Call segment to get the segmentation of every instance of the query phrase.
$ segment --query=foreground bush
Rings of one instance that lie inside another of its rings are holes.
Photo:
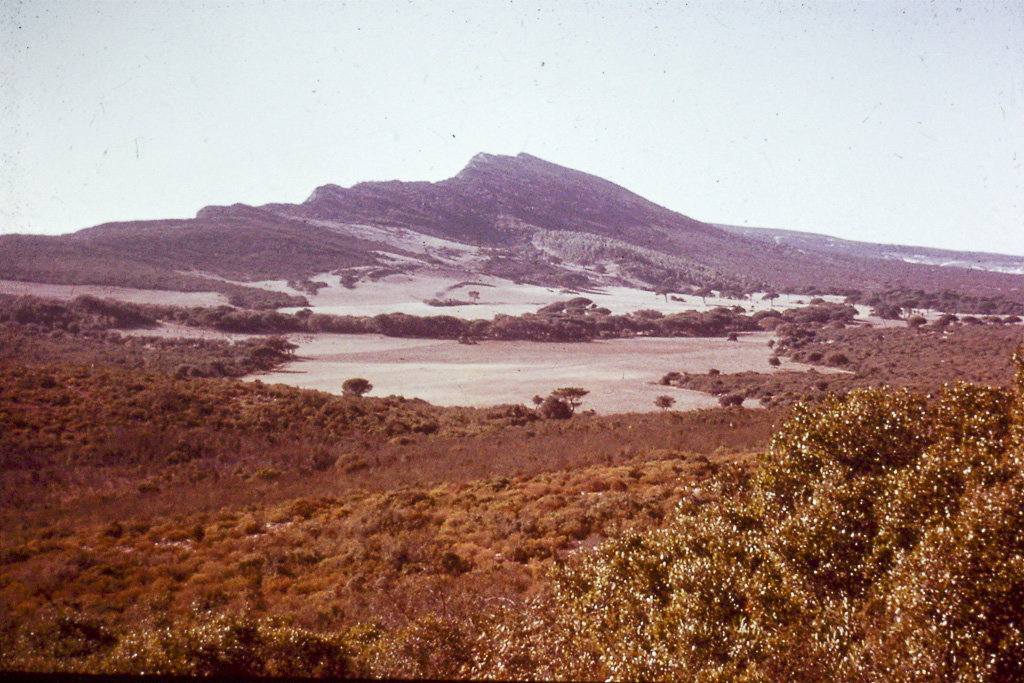
[[[869,390],[829,399],[817,408],[799,407],[764,456],[750,496],[680,517],[670,528],[622,538],[561,571],[555,579],[560,631],[570,653],[560,674],[568,677],[715,681],[778,680],[1012,681],[1024,679],[1024,487],[1022,433],[1021,368],[1016,397],[1004,390],[964,385],[949,386],[936,401],[904,391]]]
[[[353,644],[359,643],[358,634],[320,634],[282,624],[270,619],[256,619],[246,616],[196,613],[172,622],[140,624],[129,634],[116,638],[99,625],[70,614],[56,614],[47,619],[32,635],[38,646],[32,655],[21,656],[17,669],[52,671],[55,659],[70,671],[88,673],[238,677],[287,676],[343,677],[361,674],[353,659]]]

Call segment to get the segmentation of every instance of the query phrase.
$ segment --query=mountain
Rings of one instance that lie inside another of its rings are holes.
[[[984,252],[970,252],[901,245],[870,243],[841,239],[821,234],[775,229],[714,224],[718,227],[729,232],[776,245],[785,245],[804,251],[828,253],[844,256],[864,257],[940,266],[951,266],[959,268],[975,269],[1014,274],[1024,274],[1024,256],[999,254]]]
[[[933,291],[950,288],[969,293],[1020,298],[1024,277],[1014,274],[932,266],[778,240],[703,223],[653,203],[609,181],[524,154],[515,157],[479,154],[456,176],[439,182],[365,182],[346,189],[332,184],[319,187],[301,204],[210,206],[199,211],[194,219],[110,223],[55,237],[20,235],[0,236],[0,278],[45,282],[116,284],[155,289],[223,291],[227,279],[235,288],[263,280],[303,281],[318,274],[364,272],[368,269],[417,270],[442,269],[486,273],[526,282],[582,287],[616,283],[656,287],[698,286],[749,291],[770,288],[792,291],[867,291],[897,286]]]

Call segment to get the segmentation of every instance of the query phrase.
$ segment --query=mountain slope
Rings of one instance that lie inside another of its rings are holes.
[[[784,245],[802,250],[840,255],[901,261],[909,263],[976,269],[1015,274],[1024,274],[1024,256],[1015,256],[983,252],[969,252],[890,244],[869,243],[835,238],[827,235],[786,230],[715,224],[720,228],[729,232],[775,245]]]
[[[998,294],[1020,298],[1022,276],[919,265],[824,250],[808,249],[733,233],[661,207],[607,180],[523,154],[514,157],[479,154],[457,176],[438,182],[367,182],[345,189],[332,184],[317,188],[304,203],[203,208],[194,219],[106,224],[61,237],[0,236],[0,278],[57,282],[124,284],[146,288],[191,289],[207,287],[211,277],[251,282],[270,279],[301,280],[325,272],[398,264],[404,269],[442,266],[528,281],[579,286],[616,282],[654,286],[704,286],[718,289],[863,290],[900,286],[929,290],[952,288],[975,294]]]

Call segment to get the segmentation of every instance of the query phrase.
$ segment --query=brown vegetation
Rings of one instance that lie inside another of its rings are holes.
[[[1012,383],[1013,367],[1009,359],[1013,350],[1022,340],[1022,327],[1018,324],[991,323],[987,325],[964,325],[872,328],[868,327],[793,326],[776,328],[781,337],[773,348],[791,360],[820,366],[831,371],[780,369],[769,373],[747,372],[726,374],[715,371],[699,374],[667,373],[661,380],[662,384],[700,391],[720,396],[736,395],[759,400],[762,405],[791,404],[806,400],[821,400],[827,393],[845,393],[857,388],[889,386],[903,387],[922,392],[938,392],[947,382],[968,381],[1007,387]]]
[[[859,681],[895,675],[903,680],[1018,680],[1024,655],[1018,606],[1024,598],[1021,539],[1024,365],[1012,393],[1006,347],[1020,341],[1020,326],[988,324],[852,329],[841,307],[816,307],[757,319],[779,332],[778,353],[807,362],[842,365],[844,373],[769,374],[777,398],[814,374],[813,397],[847,380],[924,386],[932,395],[876,390],[821,397],[818,407],[713,410],[601,416],[575,411],[587,390],[568,386],[553,393],[571,420],[516,405],[484,409],[444,408],[398,397],[343,396],[212,376],[180,368],[215,362],[239,369],[247,362],[278,362],[290,349],[275,337],[232,344],[122,337],[112,330],[152,324],[147,310],[85,299],[60,306],[38,301],[3,306],[0,392],[0,670],[53,672],[419,678],[511,678]],[[736,405],[759,387],[718,371],[702,377]],[[935,386],[946,377],[986,380],[994,387]],[[691,381],[677,372],[667,384]]]

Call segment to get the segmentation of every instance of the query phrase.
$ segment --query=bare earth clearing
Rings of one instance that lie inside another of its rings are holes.
[[[757,294],[746,300],[716,297],[682,296],[683,301],[670,300],[651,291],[625,286],[609,286],[579,291],[528,284],[517,284],[505,279],[489,276],[463,274],[450,269],[423,270],[410,274],[394,274],[375,281],[363,280],[351,289],[341,286],[338,276],[323,274],[312,279],[328,284],[313,295],[306,294],[313,312],[328,314],[366,316],[398,312],[419,316],[448,315],[465,319],[490,319],[499,314],[516,316],[533,312],[551,303],[581,296],[591,299],[595,305],[608,308],[612,313],[621,314],[643,309],[653,309],[668,314],[691,310],[705,311],[720,306],[741,306],[749,313],[772,308],[780,310],[806,305],[810,297],[785,294],[770,303]],[[30,295],[68,300],[82,294],[135,303],[184,306],[209,307],[227,304],[227,296],[214,292],[184,292],[139,289],[100,285],[63,285],[0,280],[0,294]],[[206,277],[241,285],[297,295],[304,294],[281,281],[237,282],[202,273]],[[464,305],[434,306],[424,302],[432,299],[465,302]],[[470,304],[470,291],[480,294],[478,300]],[[825,296],[826,301],[841,302],[843,297]],[[282,308],[281,312],[292,313],[300,308]],[[861,316],[867,315],[867,308],[858,306]]]
[[[717,406],[717,399],[707,394],[656,384],[669,371],[702,373],[714,368],[724,372],[771,371],[767,332],[742,335],[738,343],[719,338],[635,338],[576,344],[492,341],[470,346],[443,340],[390,338],[377,335],[291,335],[290,340],[298,344],[297,360],[274,372],[253,376],[262,381],[339,393],[344,380],[363,376],[375,386],[372,395],[420,398],[437,405],[481,407],[505,403],[530,404],[531,398],[564,386],[581,386],[591,391],[582,407],[604,413],[657,411],[654,401],[660,395],[673,395],[677,411]],[[716,306],[741,306],[748,312],[805,305],[808,297],[784,295],[771,304],[757,295],[746,300],[684,295],[684,301],[673,301],[649,291],[625,287],[605,287],[592,291],[574,292],[478,275],[467,281],[451,270],[441,268],[431,273],[395,274],[376,281],[361,281],[353,290],[340,286],[337,276],[321,275],[315,279],[329,284],[309,299],[314,312],[343,315],[372,315],[397,311],[415,315],[450,315],[468,319],[490,319],[499,314],[520,315],[557,301],[583,295],[617,314],[650,308],[668,313],[690,310],[708,310]],[[222,294],[140,290],[116,287],[55,285],[0,281],[0,293],[69,298],[84,294],[133,302],[189,306],[214,306],[227,303]],[[129,332],[137,335],[234,340],[251,336],[163,324],[157,328]],[[455,306],[431,306],[423,302],[430,299],[470,300],[469,291],[479,292],[478,303]],[[282,282],[245,283],[277,291],[297,292]],[[806,369],[810,366],[784,361],[781,369]]]
[[[228,304],[228,299],[224,294],[213,292],[184,292],[141,289],[103,285],[66,285],[25,282],[10,280],[0,280],[0,294],[23,296],[27,295],[65,300],[70,300],[83,295],[88,295],[103,299],[112,299],[132,303],[182,306],[187,307],[211,307]]]
[[[374,385],[372,396],[399,395],[420,398],[437,405],[486,406],[505,403],[528,404],[534,395],[544,395],[561,386],[580,386],[590,390],[582,407],[604,414],[655,411],[654,398],[668,394],[676,399],[675,409],[689,410],[717,406],[717,399],[702,393],[659,385],[658,381],[667,371],[706,372],[713,367],[724,372],[758,371],[770,373],[768,333],[743,334],[738,342],[701,338],[635,338],[572,344],[492,341],[470,346],[447,340],[397,339],[373,335],[293,335],[299,359],[277,371],[253,376],[260,381],[340,393],[342,383],[350,377],[364,377]],[[784,369],[804,369],[810,366],[785,362]]]
[[[499,314],[515,316],[535,312],[542,306],[576,297],[585,297],[593,301],[596,306],[608,308],[612,313],[621,314],[643,309],[653,309],[667,314],[690,310],[709,310],[718,306],[742,306],[748,313],[771,308],[782,309],[805,305],[810,297],[784,295],[770,303],[757,295],[745,300],[715,297],[682,296],[683,301],[672,300],[648,290],[623,286],[603,286],[588,290],[569,290],[530,284],[518,284],[506,279],[476,274],[466,275],[450,269],[435,269],[430,271],[422,270],[412,274],[393,274],[376,281],[360,281],[354,289],[342,288],[336,276],[320,275],[313,279],[328,285],[309,298],[311,310],[319,313],[339,315],[371,315],[398,312],[414,315],[448,315],[465,319],[490,319]],[[433,306],[427,300],[447,300],[467,303],[463,305]],[[468,303],[473,298],[468,292],[475,292],[480,296],[475,303]],[[827,296],[826,300],[841,302],[843,297]],[[263,288],[270,283],[257,283]],[[281,309],[286,312],[299,309]]]

